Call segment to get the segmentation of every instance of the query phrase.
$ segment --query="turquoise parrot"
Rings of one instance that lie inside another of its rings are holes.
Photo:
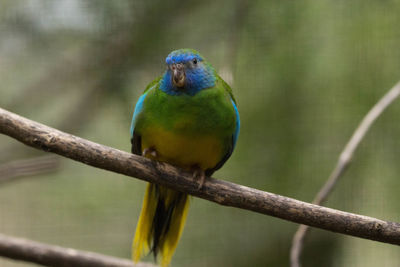
[[[212,66],[196,51],[192,49],[180,49],[170,53],[166,59],[166,70],[163,75],[157,78],[149,84],[135,106],[131,127],[131,133],[132,153],[170,164],[192,172],[194,180],[200,191],[206,177],[223,166],[233,152],[239,134],[240,122],[238,109],[230,87],[216,72]],[[160,257],[162,266],[168,266],[175,250],[184,227],[188,209],[188,195],[154,184],[148,183],[140,216],[136,227],[136,231],[132,246],[132,259],[136,262],[150,252],[154,253],[155,258]]]

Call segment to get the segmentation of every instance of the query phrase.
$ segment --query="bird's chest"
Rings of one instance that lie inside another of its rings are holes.
[[[142,122],[142,149],[149,148],[153,148],[158,152],[157,160],[164,161],[185,168],[189,168],[194,165],[197,165],[203,169],[208,169],[214,167],[221,159],[226,152],[234,130],[235,120],[234,116],[231,111],[231,105],[225,100],[224,96],[216,95],[206,95],[202,98],[195,98],[188,96],[184,97],[180,96],[162,98],[152,103],[151,101],[143,114]]]
[[[166,162],[187,169],[197,166],[203,169],[208,169],[214,167],[219,162],[223,155],[225,146],[224,141],[216,135],[209,134],[191,135],[184,134],[171,131],[156,125],[145,128],[142,137],[142,149],[151,149],[156,151],[155,159]]]
[[[235,115],[233,106],[227,96],[220,91],[216,90],[205,90],[199,93],[195,96],[184,95],[178,96],[171,96],[157,90],[154,95],[150,95],[145,103],[145,108],[140,119],[143,126],[149,125],[153,126],[156,125],[175,133],[193,136],[194,135],[205,135],[209,134],[228,135],[232,135],[235,125]]]

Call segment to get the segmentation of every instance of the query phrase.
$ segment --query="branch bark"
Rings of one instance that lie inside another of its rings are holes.
[[[133,264],[133,262],[129,260],[117,258],[96,253],[83,251],[51,245],[41,243],[25,239],[12,237],[0,234],[0,256],[1,256],[16,260],[31,262],[46,266],[73,267],[155,267],[155,265],[148,263],[141,263]]]
[[[317,194],[312,203],[320,206],[327,198],[340,178],[348,167],[353,157],[354,153],[372,125],[376,120],[390,104],[400,96],[400,81],[395,86],[388,91],[373,107],[367,114],[356,129],[349,141],[346,145],[340,156],[334,169],[326,182]],[[304,239],[309,227],[305,225],[300,225],[294,236],[290,255],[291,267],[300,267],[300,257],[303,247]]]
[[[22,117],[0,108],[0,132],[16,139],[27,145],[46,151],[55,153],[89,165],[140,179],[148,182],[155,183],[223,205],[249,210],[294,222],[348,235],[394,244],[400,245],[400,224],[332,209],[311,204],[271,193],[224,181],[211,178],[207,178],[202,189],[198,190],[197,182],[193,181],[192,174],[165,163],[158,162],[89,141],[60,131]]]

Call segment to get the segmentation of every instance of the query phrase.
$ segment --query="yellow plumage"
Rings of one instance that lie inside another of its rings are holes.
[[[156,193],[156,185],[148,183],[143,203],[142,209],[137,226],[135,236],[132,247],[132,258],[134,262],[138,262],[141,258],[149,253],[152,239],[152,233],[151,228],[153,224],[153,219],[155,215],[159,198],[163,199],[166,206],[174,205],[174,200],[179,199],[174,207],[173,213],[171,217],[169,228],[162,240],[160,240],[161,245],[159,249],[161,256],[161,266],[168,266],[169,262],[170,262],[183,230],[187,215],[189,205],[188,196],[185,194],[162,187],[158,187],[159,192]]]
[[[156,148],[157,156],[156,160],[167,162],[171,164],[185,169],[189,169],[195,165],[204,170],[214,167],[221,159],[224,152],[225,152],[220,139],[215,135],[208,135],[202,134],[191,136],[176,133],[157,126],[152,126],[143,130],[142,141],[142,149],[151,148]]]

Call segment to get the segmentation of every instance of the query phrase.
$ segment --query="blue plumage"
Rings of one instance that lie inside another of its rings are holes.
[[[239,135],[240,129],[240,119],[238,110],[236,105],[234,101],[231,98],[231,102],[234,108],[236,115],[236,127],[235,132],[233,136],[233,146],[232,150],[234,149]]]
[[[146,92],[142,95],[141,95],[135,107],[134,112],[132,119],[130,131],[131,137],[133,137],[134,129],[136,122],[137,117],[140,112],[141,112],[143,108],[144,100],[146,98],[147,92]]]
[[[201,90],[207,88],[214,87],[216,80],[216,73],[212,66],[203,62],[203,58],[197,53],[192,50],[188,49],[183,54],[181,50],[174,51],[170,53],[166,59],[166,62],[169,66],[173,64],[183,64],[185,67],[185,76],[186,82],[184,87],[180,88],[175,86],[172,80],[172,75],[171,71],[166,71],[163,76],[161,81],[160,88],[163,91],[171,95],[178,95],[187,94],[193,96]]]
[[[176,63],[184,63],[190,61],[191,61],[196,58],[199,61],[203,61],[203,60],[202,56],[190,49],[179,49],[181,50],[176,50],[172,52],[167,56],[166,61],[166,62],[168,65]]]

